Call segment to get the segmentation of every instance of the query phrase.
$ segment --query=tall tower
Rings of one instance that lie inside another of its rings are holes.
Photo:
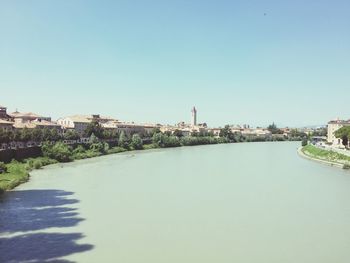
[[[193,107],[191,113],[192,113],[191,124],[192,126],[196,126],[197,124],[197,111],[195,107]]]

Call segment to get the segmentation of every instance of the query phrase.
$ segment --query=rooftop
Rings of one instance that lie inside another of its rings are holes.
[[[343,120],[335,119],[337,120],[332,120],[327,123],[329,124],[349,124],[350,126],[350,120]]]
[[[35,120],[30,123],[32,123],[38,126],[60,126],[59,124],[45,120]]]
[[[9,114],[9,115],[14,118],[38,118],[43,117],[34,113],[30,112],[22,113],[17,111],[15,112]]]
[[[94,119],[94,116],[97,116],[97,115],[71,115],[73,116],[64,117],[70,119],[74,122],[89,123]],[[98,117],[99,120],[114,121],[114,119],[110,117],[103,116],[99,116],[98,114]],[[60,118],[63,119],[65,118]]]

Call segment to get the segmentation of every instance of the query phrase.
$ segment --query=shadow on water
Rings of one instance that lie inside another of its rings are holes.
[[[88,244],[76,244],[78,240],[84,237],[81,233],[52,233],[42,232],[49,228],[63,228],[76,226],[80,222],[85,219],[78,217],[77,208],[67,207],[78,203],[79,201],[70,197],[74,193],[58,190],[25,190],[21,191],[11,191],[4,194],[0,200],[0,262],[71,262],[60,258],[73,254],[90,250],[94,247]]]

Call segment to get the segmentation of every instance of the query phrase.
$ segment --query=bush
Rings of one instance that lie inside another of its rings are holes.
[[[306,146],[308,143],[307,139],[303,139],[301,145],[302,143],[302,147]]]
[[[343,167],[343,169],[349,170],[350,168],[350,164],[344,164]]]
[[[131,147],[137,150],[142,149],[143,147],[143,142],[140,136],[141,135],[135,134],[132,137],[131,143]]]
[[[85,148],[81,145],[77,146],[73,151],[73,154],[83,153],[86,152]]]
[[[97,142],[99,143],[94,143],[90,145],[90,150],[104,154],[108,152],[109,148],[109,145],[107,143]]]
[[[125,134],[123,130],[120,134],[118,141],[118,146],[123,148],[127,149],[129,145],[127,136]]]
[[[43,165],[43,163],[39,160],[35,160],[33,163],[33,168],[36,169],[40,169]]]
[[[73,161],[71,148],[67,145],[61,142],[58,142],[53,145],[46,143],[42,146],[42,152],[44,156],[49,158],[54,159],[60,162],[68,162]]]

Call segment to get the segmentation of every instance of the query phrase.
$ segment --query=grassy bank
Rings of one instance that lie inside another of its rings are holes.
[[[345,155],[340,153],[329,150],[319,148],[310,144],[305,146],[301,149],[302,153],[311,158],[314,159],[331,163],[335,164],[340,165],[345,169],[349,169],[350,167],[350,156]]]
[[[39,169],[44,166],[58,162],[55,160],[44,157],[38,157],[36,158],[32,158],[24,160],[21,162],[13,160],[11,163],[4,165],[6,171],[0,174],[0,194],[7,190],[12,189],[22,183],[28,181],[29,177],[29,172],[35,169]]]

